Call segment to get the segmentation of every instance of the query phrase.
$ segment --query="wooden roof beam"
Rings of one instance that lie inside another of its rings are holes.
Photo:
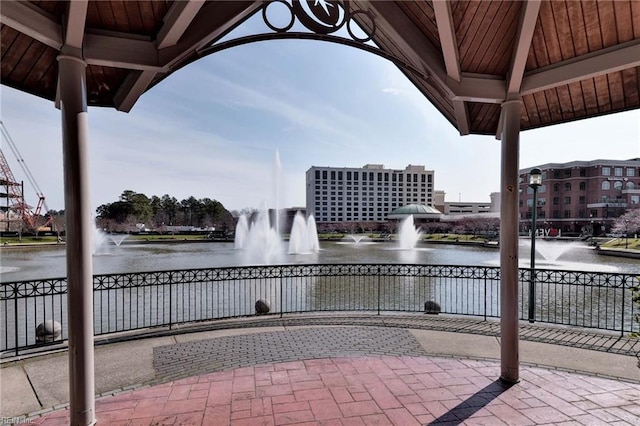
[[[84,51],[84,56],[87,63],[91,65],[95,65],[120,68],[134,70],[153,70],[159,72],[163,72],[168,71],[168,67],[162,65],[159,60],[159,56],[154,42],[146,38],[137,36],[115,33],[106,33],[96,34],[88,33],[85,36]]]
[[[606,74],[640,66],[640,39],[624,43],[554,64],[525,75],[523,81],[521,91],[522,95],[529,94]]]
[[[461,82],[456,82],[452,80],[448,81],[449,86],[454,93],[453,99],[460,101],[480,103],[501,103],[507,98],[506,81],[498,76],[481,74],[466,73],[462,73]]]
[[[186,30],[197,15],[204,3],[204,0],[190,0],[188,1],[174,2],[169,10],[163,20],[164,24],[158,32],[156,39],[156,44],[158,49],[162,49],[176,44],[184,34]]]
[[[188,31],[175,45],[159,50],[161,61],[170,67],[195,51],[212,43],[217,39],[223,36],[243,22],[263,5],[263,1],[244,0],[246,1],[213,2],[206,4],[192,21]]]
[[[461,76],[458,48],[450,5],[450,1],[434,1],[433,4],[438,32],[443,53],[445,67],[448,76],[456,81],[460,82]]]
[[[191,1],[174,2],[169,10],[163,20],[164,24],[158,32],[155,43],[156,49],[161,49],[173,46],[179,41],[202,7],[205,2],[201,0],[189,0]],[[125,80],[114,95],[114,105],[119,111],[129,112],[133,107],[138,98],[145,92],[153,81],[157,73],[153,70],[147,69],[142,71],[136,70],[130,71]]]
[[[522,5],[519,25],[511,59],[511,64],[507,78],[507,94],[510,95],[519,93],[523,78],[528,55],[530,50],[532,41],[541,4],[541,0],[529,0]]]
[[[81,49],[83,45],[86,18],[88,6],[88,0],[79,0],[75,1],[68,2],[68,11],[65,24],[64,44],[70,46]]]
[[[434,48],[425,36],[394,2],[384,1],[369,1],[369,5],[375,16],[376,27],[385,34],[404,52],[417,68],[421,67],[426,70],[430,78],[446,92],[447,96],[453,98],[454,94],[447,84],[447,74],[442,56],[439,51]]]
[[[170,72],[175,65],[186,56],[192,55],[194,51],[213,42],[217,38],[221,37],[241,23],[263,5],[261,1],[235,1],[226,3],[227,7],[223,10],[217,9],[206,9],[205,2],[199,1],[176,2],[167,14],[164,25],[158,34],[158,40],[153,51],[150,47],[145,45],[142,49],[147,58],[143,67],[139,64],[131,64],[127,67],[132,70],[114,96],[114,102],[117,109],[121,111],[129,112],[142,94],[146,92],[155,79],[157,74]],[[185,33],[188,27],[190,32]],[[119,59],[114,56],[112,60]]]
[[[41,42],[48,46],[58,50],[62,47],[63,43],[62,28],[53,18],[43,14],[41,10],[34,6],[30,3],[14,1],[2,1],[2,5],[0,8],[0,22],[14,29],[23,34]]]
[[[139,71],[137,70],[130,71],[125,80],[114,95],[114,104],[117,110],[125,112],[129,112],[133,107],[135,103],[139,98],[148,88],[157,74],[154,70],[149,70]]]
[[[457,82],[461,81],[461,75],[458,48],[450,3],[449,1],[434,1],[433,5],[444,61],[447,76]],[[467,109],[464,101],[454,99],[453,104],[458,130],[461,135],[466,135],[470,133],[470,124]]]

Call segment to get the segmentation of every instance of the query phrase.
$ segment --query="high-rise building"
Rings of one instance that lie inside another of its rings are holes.
[[[564,234],[580,234],[599,235],[609,232],[614,220],[631,208],[640,207],[640,158],[626,160],[608,160],[576,161],[565,163],[552,163],[535,166],[542,171],[542,186],[538,187],[537,202],[537,229],[559,229]],[[520,222],[522,231],[529,231],[533,202],[533,190],[529,185],[529,174],[534,167],[520,170]]]
[[[425,166],[410,165],[403,169],[386,169],[380,164],[368,164],[361,168],[311,167],[306,173],[306,206],[307,214],[313,214],[316,223],[375,222],[383,222],[387,220],[387,215],[396,208],[409,204],[420,204],[434,206],[434,170],[425,170]]]

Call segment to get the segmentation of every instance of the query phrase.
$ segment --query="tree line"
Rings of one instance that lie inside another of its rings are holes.
[[[174,197],[167,194],[160,196],[150,196],[130,190],[125,190],[115,202],[100,205],[96,210],[96,222],[97,226],[109,232],[127,232],[134,231],[144,225],[146,229],[157,230],[161,232],[168,227],[186,226],[197,228],[209,228],[213,227],[219,230],[233,230],[235,222],[233,216],[219,201],[208,198],[197,199],[193,196],[179,201]]]

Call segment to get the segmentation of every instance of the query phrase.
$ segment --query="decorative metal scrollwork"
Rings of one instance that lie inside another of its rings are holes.
[[[283,0],[273,0],[265,3],[262,12],[264,22],[273,31],[279,33],[287,33],[293,26],[296,19],[306,28],[313,33],[325,35],[334,33],[344,27],[353,40],[364,43],[370,40],[375,32],[375,22],[370,12],[363,10],[351,10],[349,0],[294,0],[290,2]],[[284,5],[289,14],[287,25],[277,25],[270,19],[268,9],[275,4]],[[362,36],[358,34],[357,28],[361,29],[353,18],[358,15],[358,19],[369,27],[369,33]]]

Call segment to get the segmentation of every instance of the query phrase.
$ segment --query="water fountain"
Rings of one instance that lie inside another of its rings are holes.
[[[591,248],[578,241],[556,241],[544,239],[536,239],[536,267],[543,269],[562,269],[609,272],[615,272],[616,268],[597,262]],[[519,267],[524,268],[530,268],[530,257],[531,243],[529,239],[520,239]]]
[[[553,241],[542,239],[536,239],[536,257],[542,256],[540,265],[554,265],[560,263],[560,259],[576,249],[585,248],[584,244],[574,241]],[[529,240],[525,239],[521,241],[521,246],[530,252],[531,246],[531,241]]]
[[[409,215],[404,219],[401,222],[398,229],[398,234],[399,248],[405,250],[409,250],[413,249],[419,240],[421,235],[421,233],[419,229],[415,227],[413,215]]]
[[[236,226],[234,242],[234,247],[237,249],[242,249],[245,241],[249,232],[249,225],[248,221],[247,216],[243,214],[239,218],[238,222]]]
[[[242,250],[246,264],[272,264],[283,260],[284,251],[280,231],[279,208],[280,204],[281,176],[282,169],[278,150],[275,152],[272,189],[273,193],[274,217],[270,217],[266,202],[261,209],[251,221],[244,214],[239,218],[236,228],[234,244],[235,249]],[[295,215],[290,237],[288,254],[300,254],[317,253],[319,249],[318,235],[314,218],[311,216],[305,221],[303,214],[299,212]]]
[[[95,227],[93,232],[92,239],[93,246],[92,251],[93,255],[105,254],[105,248],[110,245],[120,246],[125,239],[127,238],[127,234],[118,234],[114,235],[106,233],[97,227]]]
[[[250,264],[271,264],[280,262],[283,252],[282,245],[282,241],[276,229],[275,223],[272,227],[268,211],[265,207],[264,209],[256,213],[254,218],[250,223],[246,216],[241,216],[236,227],[235,248],[243,251],[245,263]]]
[[[312,215],[307,219],[305,220],[304,216],[299,210],[294,217],[289,242],[288,254],[305,254],[319,251],[319,243],[315,221]]]
[[[343,241],[344,242],[346,242],[355,244],[359,244],[368,240],[370,239],[367,235],[355,234],[348,234],[344,236]]]

